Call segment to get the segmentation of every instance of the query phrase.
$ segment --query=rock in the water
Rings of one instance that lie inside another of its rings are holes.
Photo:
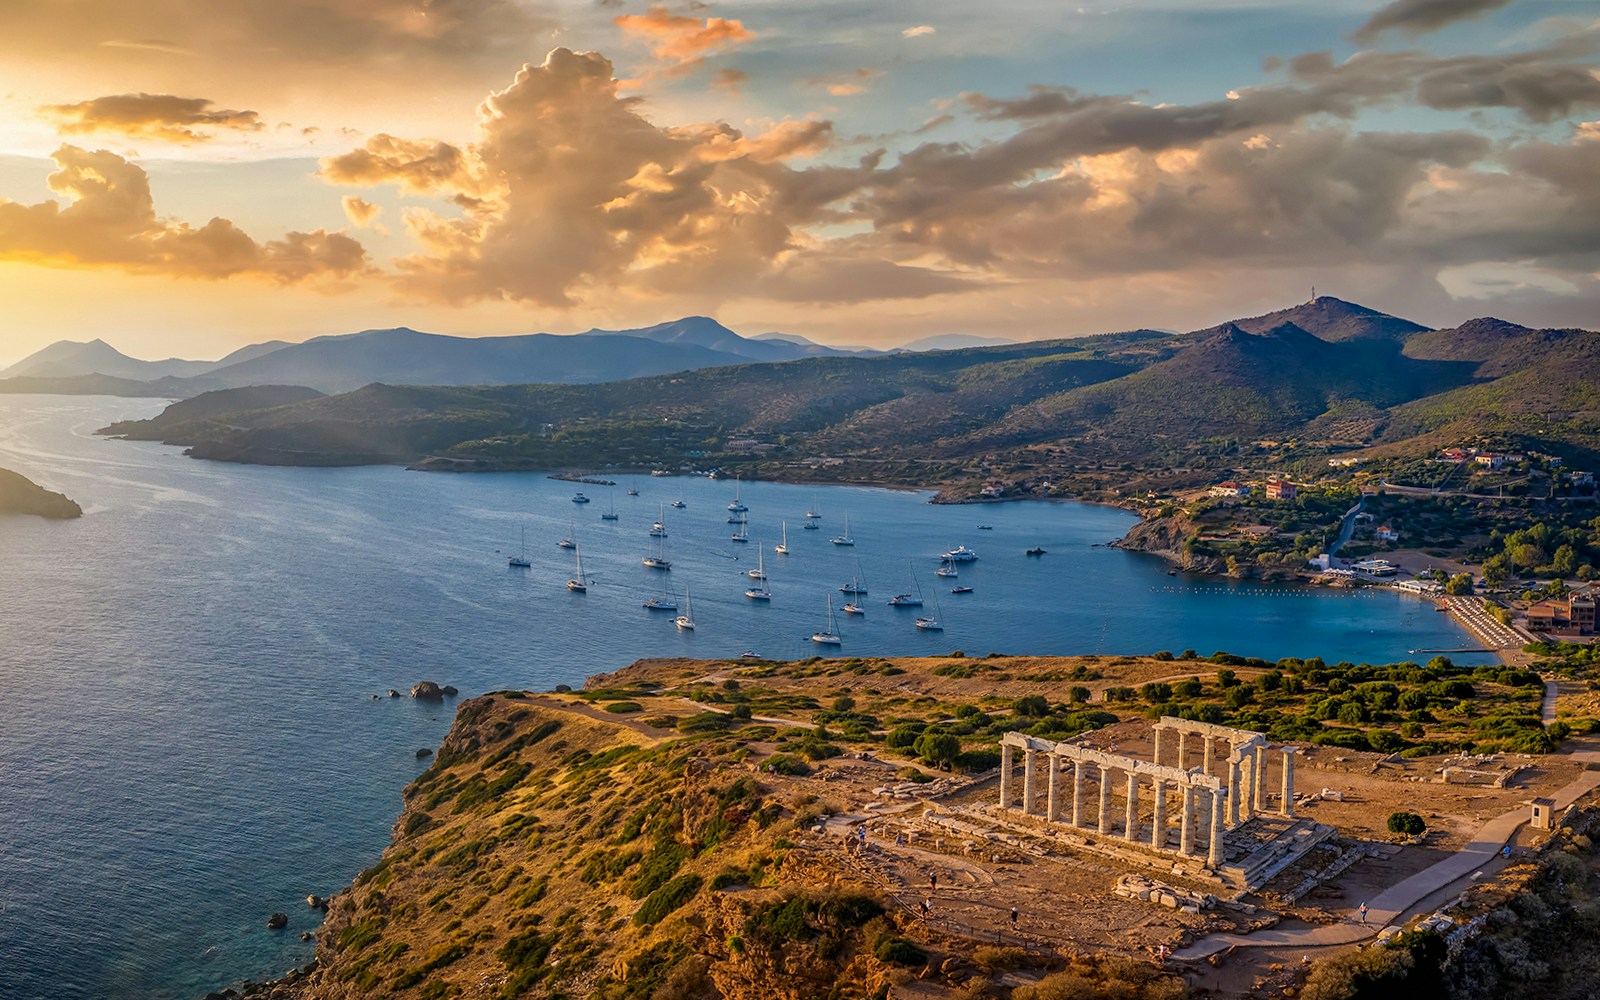
[[[311,931],[305,931],[300,934],[300,940],[307,942],[313,940],[314,936]]]
[[[444,685],[441,690],[444,696],[451,697],[456,697],[459,693],[458,689],[452,685]]]
[[[278,930],[286,927],[289,918],[286,913],[276,912],[269,917],[266,922],[266,926],[270,929]]]
[[[566,684],[557,684],[553,689],[555,693],[570,693],[572,690],[571,686]]]
[[[422,681],[413,686],[410,693],[413,699],[438,702],[443,700],[444,694],[441,688],[436,683],[429,681]]]
[[[401,697],[400,693],[396,690],[392,689],[388,689],[387,694],[388,698],[397,698]]]
[[[316,909],[321,908],[325,905],[323,899],[319,895],[311,894],[306,897],[306,902],[309,907]]]
[[[416,751],[415,756],[419,759],[423,759],[432,756],[434,751],[428,748],[421,748]]]

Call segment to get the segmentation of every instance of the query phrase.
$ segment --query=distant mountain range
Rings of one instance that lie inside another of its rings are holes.
[[[789,335],[744,338],[706,316],[686,318],[630,331],[591,330],[577,335],[542,334],[473,338],[428,334],[404,327],[314,338],[300,344],[276,341],[245,347],[216,362],[178,360],[144,361],[129,357],[102,341],[58,342],[0,372],[0,391],[94,393],[125,395],[190,396],[208,391],[254,385],[301,385],[329,393],[345,392],[375,382],[406,385],[475,385],[600,382],[726,365],[877,353],[837,349]]]
[[[1600,334],[1581,330],[1534,330],[1489,318],[1438,331],[1331,297],[1185,334],[1141,330],[1086,338],[868,356],[819,356],[781,364],[745,364],[588,385],[533,384],[467,388],[371,385],[350,393],[311,397],[301,388],[217,393],[174,406],[156,419],[114,425],[107,432],[188,445],[197,457],[292,464],[410,463],[464,469],[630,466],[683,462],[690,453],[750,463],[726,443],[747,438],[770,449],[764,462],[788,462],[819,455],[862,461],[877,481],[926,482],[941,469],[981,469],[996,459],[1065,476],[1082,469],[1166,469],[1199,481],[1253,453],[1279,467],[1326,468],[1329,454],[1420,456],[1447,445],[1489,437],[1509,448],[1549,451],[1584,469],[1600,461]]]

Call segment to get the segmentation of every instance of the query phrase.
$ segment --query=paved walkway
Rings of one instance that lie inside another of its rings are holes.
[[[1249,934],[1221,934],[1208,936],[1174,953],[1174,959],[1198,960],[1230,947],[1304,947],[1352,943],[1370,936],[1396,920],[1419,901],[1476,871],[1496,855],[1528,817],[1527,807],[1521,805],[1484,824],[1471,841],[1449,857],[1395,884],[1369,901],[1368,923],[1346,923],[1285,929],[1268,929]],[[1552,795],[1558,813],[1588,791],[1600,786],[1600,771],[1583,771],[1578,778]],[[1600,752],[1589,751],[1571,755],[1575,760],[1600,763]]]

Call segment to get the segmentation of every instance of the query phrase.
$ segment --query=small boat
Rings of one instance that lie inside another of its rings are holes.
[[[780,542],[774,549],[775,553],[785,555],[789,554],[789,548],[787,544],[786,526],[786,522],[781,522],[782,538]]]
[[[569,591],[580,593],[587,593],[587,581],[583,569],[581,557],[581,548],[574,547],[577,560],[576,578],[567,580],[566,586]]]
[[[927,631],[944,631],[940,616],[936,594],[933,599],[934,609],[932,614],[918,617],[915,622],[916,628]]]
[[[739,654],[739,659],[744,660],[759,660],[763,658],[756,652],[752,650],[745,650]]]
[[[685,612],[675,619],[675,625],[680,631],[685,630],[695,630],[695,623],[692,616],[692,601],[689,594],[688,586],[686,584],[685,591]]]
[[[582,492],[578,492],[572,497],[572,502],[582,504],[589,503],[590,499],[585,496]]]
[[[864,616],[865,612],[863,608],[852,602],[843,605],[842,609],[846,614]]]
[[[671,570],[671,562],[664,557],[664,553],[658,541],[655,551],[643,558],[642,563],[646,568],[667,571]]]
[[[640,491],[636,488],[628,488],[626,491],[626,495],[633,496],[638,496]]]
[[[742,543],[747,543],[749,540],[747,529],[747,522],[741,517],[739,529],[729,537],[731,541]]]
[[[736,491],[734,501],[729,504],[727,509],[732,512],[741,513],[747,511],[747,507],[741,502],[740,495],[740,480],[736,476]]]
[[[810,640],[821,645],[837,646],[842,644],[842,640],[837,630],[830,595],[827,599],[827,624],[824,630],[813,633]]]
[[[676,500],[670,505],[680,510],[686,508],[686,504],[681,498]]]
[[[524,527],[521,533],[522,542],[520,554],[509,556],[508,562],[509,568],[531,568],[531,562],[527,555],[526,544],[526,532]]]
[[[817,520],[823,518],[819,511],[819,505],[814,502],[812,506],[805,514],[806,519]]]
[[[849,584],[842,585],[838,588],[841,593],[856,595],[863,595],[868,592],[866,588],[859,583],[859,578],[853,577]]]
[[[573,549],[577,546],[574,540],[575,530],[575,521],[569,521],[569,532],[567,536],[557,542],[557,545],[565,549]]]
[[[614,497],[614,490],[609,495],[609,509],[601,515],[601,521],[615,521],[619,519],[618,515],[615,510]]]
[[[764,562],[763,553],[758,552],[758,567],[746,571],[746,575],[752,579],[764,581],[768,578],[764,571]]]
[[[658,520],[652,524],[649,534],[653,537],[667,537],[667,532],[664,525],[664,506],[658,505]]]
[[[752,587],[745,590],[745,596],[751,600],[762,601],[770,601],[772,596],[771,592],[764,583],[758,582]],[[754,576],[754,570],[751,574],[757,581],[765,581],[765,576],[763,572],[760,576]]]
[[[964,594],[973,592],[973,588],[970,586],[961,585],[961,586],[952,587],[949,591],[953,594]]]
[[[820,530],[820,525],[814,521],[807,521],[803,526],[803,530]]]
[[[990,531],[994,530],[991,525],[981,524],[977,526],[977,530],[981,530]]]
[[[942,559],[949,562],[966,562],[975,561],[978,557],[976,552],[963,545],[952,550],[948,551],[941,556]]]
[[[832,544],[840,546],[854,546],[854,541],[849,529],[849,519],[847,514],[844,520],[844,533],[831,539]]]
[[[952,562],[947,561],[934,571],[938,577],[951,578],[958,576],[958,571],[956,565]]]
[[[898,594],[893,597],[886,603],[890,606],[903,607],[920,607],[924,604],[919,584],[913,571],[913,581],[915,594],[908,593]]]
[[[665,584],[666,578],[663,578],[663,590],[661,595],[651,597],[645,601],[643,607],[650,611],[667,611],[676,612],[678,607],[675,597],[670,589]]]
[[[1035,546],[1035,547],[1028,549],[1025,554],[1029,556],[1042,556],[1046,551],[1041,547]]]

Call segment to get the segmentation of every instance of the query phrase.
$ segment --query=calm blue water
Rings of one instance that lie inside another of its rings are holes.
[[[1423,602],[1384,593],[1349,596],[1169,577],[1161,561],[1094,546],[1120,536],[1133,519],[1122,511],[1074,505],[929,506],[923,493],[745,483],[752,543],[733,544],[727,518],[732,482],[628,477],[613,491],[522,475],[421,475],[396,469],[300,470],[210,464],[185,459],[172,447],[95,439],[91,431],[115,418],[157,413],[156,401],[0,396],[0,463],[75,498],[88,512],[75,523],[0,515],[0,998],[190,998],[245,977],[273,975],[310,957],[297,934],[315,925],[302,897],[337,890],[386,846],[403,785],[423,768],[413,751],[440,742],[451,710],[370,696],[426,678],[459,686],[464,696],[512,686],[546,688],[651,655],[813,655],[808,636],[825,622],[824,598],[853,575],[865,575],[867,617],[840,620],[845,654],[1147,652],[1163,648],[1361,660],[1405,659],[1408,648],[1471,646],[1469,638]],[[684,634],[640,606],[663,579],[640,565],[658,504],[683,497],[687,510],[666,509],[672,585],[691,588],[698,631]],[[963,543],[981,554],[959,574],[976,592],[955,597],[932,575],[938,553]],[[885,607],[887,597],[918,585],[943,614],[945,633],[915,630],[916,612]],[[573,556],[554,544],[574,526],[593,585],[586,596],[566,592]],[[758,541],[766,554],[771,606],[743,598]],[[535,565],[530,573],[505,567],[524,527]],[[267,932],[262,921],[276,909],[292,915],[288,932]],[[848,513],[856,547],[829,545]],[[822,531],[800,530],[811,504],[823,512]],[[784,518],[793,555],[771,554]],[[599,521],[613,494],[620,521]],[[595,500],[580,507],[568,499],[580,488]],[[1035,543],[1050,551],[1042,560],[1022,556]]]

